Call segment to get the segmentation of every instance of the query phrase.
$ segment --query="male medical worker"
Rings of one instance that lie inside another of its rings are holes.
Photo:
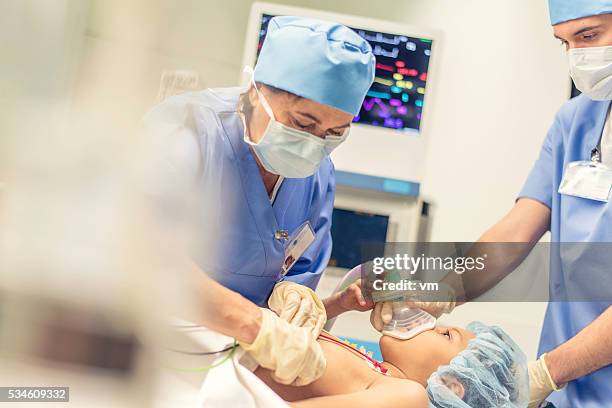
[[[261,365],[274,371],[275,378],[281,383],[307,384],[323,373],[325,359],[315,339],[325,321],[324,307],[313,292],[329,259],[332,247],[330,225],[335,191],[334,170],[329,154],[346,140],[352,123],[374,79],[375,59],[370,45],[351,29],[336,23],[289,16],[271,18],[266,37],[247,88],[213,89],[171,97],[153,109],[146,118],[147,127],[165,139],[168,167],[174,174],[176,183],[190,182],[193,189],[205,195],[202,211],[218,203],[215,214],[203,214],[206,221],[200,234],[213,236],[217,251],[216,256],[193,254],[194,284],[205,313],[201,324],[237,339]],[[264,307],[272,295],[282,319]]]
[[[514,206],[508,214],[480,238],[479,242],[502,243],[506,242],[531,243],[495,272],[464,274],[462,284],[471,290],[468,300],[492,287],[521,263],[544,233],[550,229],[553,243],[612,243],[612,201],[610,194],[612,183],[612,118],[610,111],[612,96],[612,0],[548,0],[554,34],[567,48],[571,76],[582,95],[566,103],[558,113],[542,147],[540,154]],[[553,253],[550,265],[560,263],[561,267],[551,267],[550,298],[571,300],[567,302],[552,302],[548,305],[540,341],[539,360],[530,364],[531,407],[538,407],[547,397],[556,407],[589,408],[612,406],[612,325],[611,288],[612,265],[604,263],[586,273],[578,255],[554,259]],[[611,295],[596,302],[571,302],[573,294],[592,289],[594,284]],[[452,302],[418,302],[418,306],[433,314],[450,313],[456,304]],[[373,325],[380,327],[389,316],[388,304],[379,303],[372,313]],[[573,249],[588,249],[587,245]]]

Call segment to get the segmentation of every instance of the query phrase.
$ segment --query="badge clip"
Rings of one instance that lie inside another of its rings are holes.
[[[279,230],[275,231],[274,235],[277,240],[288,240],[289,238],[289,232],[286,230]]]

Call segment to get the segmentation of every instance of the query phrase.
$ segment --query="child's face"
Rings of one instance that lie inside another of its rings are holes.
[[[462,328],[454,327],[437,326],[420,334],[409,340],[399,340],[389,336],[383,336],[379,343],[384,361],[388,362],[398,368],[409,378],[425,386],[430,375],[441,365],[448,364],[456,355],[467,347],[469,341],[475,337],[473,333]]]

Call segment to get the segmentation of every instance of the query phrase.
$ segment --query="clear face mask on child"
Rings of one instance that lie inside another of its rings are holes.
[[[382,334],[402,340],[408,340],[425,331],[433,329],[436,324],[436,318],[424,311],[419,309],[413,309],[408,307],[405,302],[394,302],[392,318],[388,323],[383,326]]]

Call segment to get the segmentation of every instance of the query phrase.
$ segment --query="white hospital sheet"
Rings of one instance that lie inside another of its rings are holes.
[[[158,380],[158,389],[155,407],[160,408],[183,406],[222,408],[234,407],[241,408],[288,408],[287,404],[262,381],[253,374],[254,362],[241,348],[237,348],[232,357],[220,365],[205,372],[183,373],[174,371],[170,369],[164,371]],[[173,349],[190,350],[197,349],[202,351],[219,350],[233,344],[233,339],[202,327],[193,328],[188,322],[172,322],[177,327],[185,327],[174,330],[178,336],[173,336]],[[187,355],[179,355],[172,365],[179,367],[200,367],[215,363],[226,357],[227,352],[206,360]]]

